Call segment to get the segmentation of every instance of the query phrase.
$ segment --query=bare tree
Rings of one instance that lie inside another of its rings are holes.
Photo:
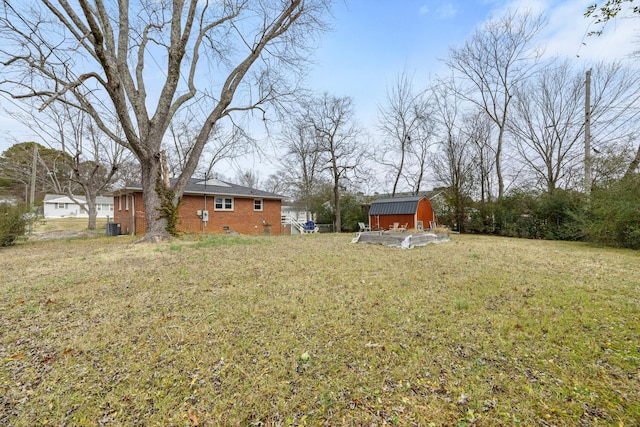
[[[397,78],[393,86],[387,89],[386,105],[378,107],[378,126],[385,140],[378,161],[392,171],[393,177],[392,197],[396,194],[400,180],[404,176],[409,155],[413,153],[419,156],[417,160],[424,159],[425,150],[425,143],[431,134],[427,131],[429,110],[429,104],[425,91],[415,91],[411,77],[410,79],[404,70]],[[424,174],[424,168],[420,168],[417,177],[417,189],[420,185]]]
[[[308,221],[310,218],[310,208],[311,198],[315,191],[318,184],[318,178],[324,165],[322,161],[322,153],[314,129],[305,120],[304,116],[293,119],[290,124],[284,127],[281,138],[286,151],[282,167],[288,183],[294,190],[298,199],[303,201]]]
[[[323,164],[320,170],[328,172],[331,177],[336,230],[340,233],[341,227],[340,202],[340,193],[346,186],[351,173],[355,173],[359,163],[360,151],[358,147],[357,140],[360,130],[355,123],[353,106],[351,98],[330,96],[326,91],[322,96],[311,100],[307,107],[304,118],[306,123],[310,125],[317,142],[319,152],[322,153]]]
[[[584,124],[584,82],[583,75],[575,73],[569,61],[556,64],[552,63],[528,82],[522,82],[517,91],[509,125],[510,132],[515,137],[520,155],[522,159],[547,192],[553,193],[559,185],[571,186],[580,168],[583,156]]]
[[[252,189],[256,189],[260,187],[260,174],[254,170],[248,169],[242,169],[237,172],[235,182],[241,185],[248,187]]]
[[[96,230],[97,209],[96,202],[97,196],[108,190],[115,180],[115,175],[121,162],[127,158],[129,154],[122,146],[117,144],[109,138],[97,127],[88,114],[71,108],[66,104],[53,105],[42,113],[25,115],[18,118],[31,128],[48,146],[64,154],[60,158],[64,165],[47,169],[47,175],[56,193],[65,194],[88,214],[88,230]],[[85,196],[84,202],[78,198],[79,193]],[[46,168],[46,161],[42,164]]]
[[[217,124],[211,132],[209,139],[201,155],[198,166],[192,175],[207,177],[213,176],[214,167],[225,159],[233,159],[247,154],[254,145],[254,140],[240,128],[235,126],[228,130]],[[190,117],[184,120],[175,120],[170,125],[168,131],[168,141],[165,145],[167,149],[167,158],[170,176],[177,177],[182,173],[190,156],[197,138],[197,131],[192,125],[194,118]]]
[[[637,71],[619,62],[607,63],[601,62],[592,66],[591,115],[591,146],[598,147],[602,151],[609,151],[616,147],[622,154],[630,143],[636,145],[635,154],[627,159],[628,167],[624,175],[628,176],[637,171],[640,164],[640,129],[637,125],[640,114],[640,81],[637,77]]]
[[[486,114],[479,110],[465,115],[461,129],[464,137],[469,142],[469,147],[472,151],[471,155],[474,160],[474,172],[476,189],[479,193],[478,207],[483,226],[486,232],[491,221],[490,204],[493,200],[492,185],[495,157],[495,153],[494,148],[491,143],[492,129],[492,124]],[[476,187],[479,182],[479,188]]]
[[[132,187],[139,184],[141,175],[140,166],[137,160],[134,156],[128,155],[121,160],[114,176],[113,188]]]
[[[469,116],[466,122],[466,133],[468,138],[474,146],[477,160],[478,177],[480,182],[480,202],[482,206],[487,202],[491,202],[493,198],[492,187],[492,180],[495,161],[495,148],[491,145],[492,129],[487,117],[479,112]]]
[[[499,18],[489,21],[470,38],[462,47],[450,49],[448,58],[444,61],[449,67],[457,72],[474,90],[469,93],[468,88],[463,88],[457,94],[482,108],[498,128],[497,141],[495,148],[495,164],[499,198],[503,197],[505,188],[502,162],[504,135],[506,130],[509,110],[516,85],[528,78],[534,70],[541,53],[532,47],[533,40],[546,23],[541,15],[534,15],[529,12],[521,14],[511,12]]]
[[[458,104],[460,100],[457,96],[454,82],[443,82],[434,88],[435,114],[441,128],[441,139],[438,144],[439,149],[433,160],[433,166],[435,177],[446,188],[445,195],[448,205],[452,210],[452,224],[457,226],[458,231],[464,231],[466,222],[465,218],[466,208],[471,199],[474,182],[473,178],[474,166],[473,150],[469,139],[461,129],[460,119],[459,115],[461,110]]]
[[[0,26],[4,42],[0,52],[0,61],[4,67],[0,89],[17,99],[31,97],[40,100],[42,110],[55,102],[65,103],[89,113],[102,131],[134,153],[140,164],[146,221],[145,241],[158,241],[170,236],[167,228],[177,213],[177,206],[216,125],[223,119],[247,110],[261,109],[291,93],[285,71],[299,68],[304,62],[304,51],[311,37],[324,27],[321,18],[329,6],[329,0],[223,0],[219,1],[179,0],[144,2],[142,9],[126,0],[78,0],[76,5],[66,0],[40,0],[37,4],[4,2]],[[201,111],[193,125],[198,131],[182,170],[172,188],[166,188],[162,175],[161,145],[171,122],[185,110],[195,108]],[[112,132],[109,123],[114,114],[124,133],[122,140]]]
[[[429,104],[429,111],[419,123],[414,130],[410,145],[408,146],[409,162],[408,168],[405,178],[414,195],[418,195],[427,176],[428,171],[430,164],[430,159],[433,154],[432,148],[434,144],[435,133],[436,129],[436,122],[433,117],[433,108]]]
[[[267,191],[278,194],[287,194],[291,189],[291,184],[286,170],[279,170],[274,173],[270,175],[265,181],[264,185],[264,189]]]

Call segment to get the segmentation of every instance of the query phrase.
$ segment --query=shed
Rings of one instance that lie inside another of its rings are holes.
[[[369,212],[369,221],[371,229],[388,229],[392,227],[394,223],[398,223],[403,227],[406,223],[408,229],[417,228],[429,228],[431,222],[435,220],[434,210],[430,201],[426,196],[411,196],[409,197],[401,197],[378,199],[372,203]]]

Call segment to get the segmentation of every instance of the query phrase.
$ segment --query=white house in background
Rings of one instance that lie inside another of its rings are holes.
[[[307,212],[303,207],[294,205],[286,205],[282,204],[281,211],[282,225],[285,234],[302,234],[306,232],[304,227],[308,220],[315,221],[315,216],[312,212]]]
[[[68,197],[64,195],[57,195],[47,194],[44,198],[43,208],[44,218],[65,218],[69,217],[76,218],[88,218],[88,213],[72,200]],[[113,217],[114,213],[114,201],[112,197],[97,196],[96,201],[97,218]],[[74,196],[75,199],[82,203],[86,200],[84,196]]]

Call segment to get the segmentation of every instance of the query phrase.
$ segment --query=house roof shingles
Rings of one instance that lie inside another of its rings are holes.
[[[404,197],[381,199],[376,200],[372,203],[369,211],[369,215],[386,215],[409,214],[416,214],[418,203],[424,196],[413,196],[411,197]]]
[[[186,187],[184,193],[186,195],[206,195],[229,196],[254,198],[275,199],[281,200],[285,198],[284,196],[274,193],[225,182],[215,179],[204,180],[191,178]],[[132,191],[142,191],[141,185],[132,185],[111,193],[117,195],[128,193]],[[171,185],[175,185],[176,179],[171,179]]]

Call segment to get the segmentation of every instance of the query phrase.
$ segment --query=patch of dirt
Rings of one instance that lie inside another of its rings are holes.
[[[103,234],[99,234],[95,231],[84,230],[80,231],[74,230],[54,230],[56,231],[51,231],[36,233],[28,237],[29,240],[52,240],[57,239],[80,238],[84,238],[97,237]]]

